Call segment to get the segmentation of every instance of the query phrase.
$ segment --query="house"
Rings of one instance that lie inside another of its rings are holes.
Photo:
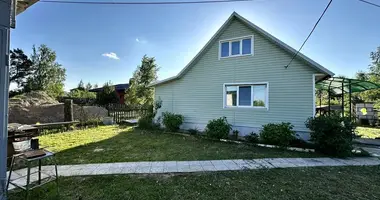
[[[112,87],[114,87],[117,94],[118,95],[120,104],[124,104],[124,96],[126,91],[129,87],[129,84],[115,84],[117,85],[112,85]],[[95,88],[88,91],[92,92],[96,92],[97,93],[103,91],[103,87],[99,87],[101,88]]]
[[[304,123],[307,118],[315,115],[315,82],[334,75],[332,72],[302,54],[298,54],[289,67],[285,67],[297,51],[234,12],[205,46],[178,75],[152,84],[155,89],[155,100],[162,100],[162,107],[158,111],[157,117],[166,111],[184,115],[184,122],[181,128],[186,129],[193,128],[204,129],[209,120],[225,116],[235,131],[239,129],[241,136],[254,132],[258,133],[262,125],[269,123],[291,122],[294,126],[294,130],[303,138],[307,139],[309,130],[305,127]]]

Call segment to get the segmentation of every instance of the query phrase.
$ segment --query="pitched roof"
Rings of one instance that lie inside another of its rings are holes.
[[[125,90],[129,88],[129,84],[125,83],[127,84],[119,84],[113,85],[111,86],[115,87],[115,90],[118,91]],[[88,91],[93,92],[98,92],[103,91],[103,87],[99,87],[101,88],[94,88]]]
[[[193,65],[201,56],[206,50],[208,46],[212,44],[217,38],[227,27],[232,20],[236,18],[255,31],[261,34],[269,40],[273,42],[286,51],[292,54],[294,54],[298,51],[293,48],[278,39],[262,29],[246,19],[241,16],[237,13],[233,12],[226,22],[225,22],[213,36],[200,51],[177,75],[151,84],[153,86],[165,83],[181,78]],[[335,74],[316,62],[299,52],[296,59],[301,59],[312,67],[319,71],[328,75],[332,76]],[[285,67],[285,62],[284,65]]]

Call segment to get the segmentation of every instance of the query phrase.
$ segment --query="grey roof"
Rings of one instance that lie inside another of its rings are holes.
[[[233,12],[226,22],[225,22],[213,36],[200,51],[177,75],[151,84],[153,86],[169,82],[177,79],[183,76],[201,56],[205,51],[209,45],[211,45],[214,41],[227,27],[230,22],[235,18],[239,20],[268,39],[273,42],[286,51],[292,54],[294,54],[298,51],[293,48],[278,39],[262,29],[246,19],[241,16],[237,13]],[[302,60],[320,72],[334,77],[334,73],[319,64],[301,53],[298,53],[296,59],[300,59]],[[284,67],[287,63],[284,63]]]

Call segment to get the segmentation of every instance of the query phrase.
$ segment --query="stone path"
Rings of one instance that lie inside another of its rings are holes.
[[[312,167],[325,166],[365,166],[380,165],[380,159],[372,157],[361,158],[356,158],[343,159],[329,158],[274,158],[254,159],[242,160],[244,159],[226,160],[189,161],[164,161],[142,162],[128,162],[112,163],[90,164],[68,165],[62,165],[58,166],[58,172],[59,176],[73,176],[96,175],[121,174],[146,174],[169,173],[186,173],[197,172],[218,171],[241,170],[250,170],[268,168]],[[26,175],[26,169],[21,169],[13,172],[12,174],[11,181],[22,176]],[[42,171],[47,174],[54,174],[54,166],[48,165],[50,166],[43,166]],[[24,177],[15,182],[20,185],[26,185],[26,180]],[[37,174],[33,174],[31,177],[31,182],[37,181]],[[37,167],[31,169],[31,173],[37,171]],[[9,189],[14,189],[11,184]],[[46,175],[42,174],[42,178],[46,177]]]

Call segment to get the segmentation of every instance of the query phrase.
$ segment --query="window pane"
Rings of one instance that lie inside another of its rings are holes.
[[[267,89],[266,85],[257,85],[253,86],[253,95],[254,97],[253,102],[253,106],[261,107],[265,107],[266,105],[266,89]]]
[[[232,42],[231,45],[232,46],[231,55],[239,55],[240,53],[240,41],[234,41],[236,42]]]
[[[251,53],[251,48],[252,44],[251,39],[244,39],[242,42],[242,52],[243,56],[245,54],[251,54],[252,52]]]
[[[251,86],[240,86],[239,89],[239,106],[251,106]]]
[[[221,57],[228,57],[229,55],[229,42],[225,42],[221,44]]]
[[[226,89],[226,106],[236,106],[237,104],[237,86],[227,86]]]

